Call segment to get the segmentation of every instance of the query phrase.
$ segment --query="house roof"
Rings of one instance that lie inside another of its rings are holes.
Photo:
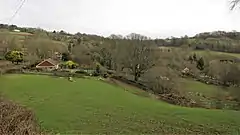
[[[50,58],[48,59],[46,59],[40,62],[37,66],[40,66],[42,63],[47,62],[48,62],[54,65],[55,67],[59,62],[56,61]]]
[[[59,62],[54,60],[50,58],[45,60],[46,61],[47,61],[55,65],[59,64]]]

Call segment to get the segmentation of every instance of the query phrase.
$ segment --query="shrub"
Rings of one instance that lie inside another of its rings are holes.
[[[197,61],[197,67],[199,70],[203,70],[204,68],[204,61],[202,57]]]
[[[56,71],[55,73],[54,71],[54,76],[67,77],[68,77],[72,75],[70,72],[66,71]]]
[[[108,78],[109,76],[109,74],[105,73],[103,75],[104,78]]]
[[[23,62],[23,53],[19,51],[10,51],[5,54],[5,59],[12,62],[12,63],[16,62],[17,64],[21,62]]]
[[[86,72],[88,71],[81,70],[79,70],[74,73],[79,74],[80,74],[88,76],[90,76],[90,73]]]
[[[94,77],[99,76],[101,75],[99,74],[98,74],[95,70],[92,74],[92,76],[96,76]]]
[[[68,61],[60,65],[60,67],[72,69],[76,69],[79,65],[76,63],[72,61]]]
[[[22,69],[14,68],[13,69],[9,69],[4,72],[6,73],[22,73]]]
[[[67,67],[71,69],[73,69],[77,68],[78,64],[73,62],[74,61],[67,61],[66,64]]]
[[[0,134],[3,135],[12,135],[16,134],[17,135],[40,135],[39,128],[37,124],[37,122],[33,113],[29,110],[14,103],[0,97]]]

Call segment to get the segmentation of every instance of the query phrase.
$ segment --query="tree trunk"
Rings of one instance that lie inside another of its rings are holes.
[[[134,74],[134,80],[137,81],[138,81],[139,77],[138,79],[138,73],[136,71]]]
[[[138,65],[135,65],[134,70],[134,80],[137,81],[138,81],[139,77],[139,73],[138,70],[139,72]]]

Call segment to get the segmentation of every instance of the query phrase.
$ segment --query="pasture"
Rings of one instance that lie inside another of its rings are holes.
[[[239,112],[223,110],[212,110],[193,108],[189,108],[171,105],[157,100],[132,94],[131,92],[125,91],[121,88],[104,82],[92,79],[75,79],[75,82],[70,82],[63,78],[58,78],[46,76],[30,75],[5,75],[0,77],[0,83],[1,87],[0,91],[5,96],[17,102],[30,108],[34,111],[43,130],[50,132],[68,134],[72,133],[93,134],[178,134],[234,134],[239,133],[240,129],[239,127],[240,121]]]

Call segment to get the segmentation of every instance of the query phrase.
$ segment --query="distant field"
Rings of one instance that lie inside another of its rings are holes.
[[[230,93],[230,91],[232,91],[236,88],[226,88],[218,86],[213,85],[209,85],[190,79],[180,79],[179,83],[180,82],[181,83],[179,89],[180,87],[181,92],[184,92],[186,96],[187,96],[192,99],[193,99],[198,102],[201,103],[207,107],[211,108],[215,106],[218,99],[220,99],[222,103],[226,104],[225,107],[226,109],[234,104],[236,104],[236,102],[233,102],[227,101],[226,97],[231,96]]]
[[[9,32],[5,34],[9,34],[14,35],[25,36],[32,36],[34,34],[23,32]]]
[[[23,32],[12,32],[6,31],[8,32],[4,31],[0,31],[0,34],[10,35],[17,36],[31,36],[34,34]]]
[[[202,55],[207,55],[205,54],[209,53],[213,55],[217,55],[226,56],[232,56],[238,58],[240,58],[240,52],[239,54],[237,53],[227,53],[223,52],[209,51],[193,51]]]
[[[240,53],[230,53],[220,52],[214,51],[200,50],[193,50],[192,53],[197,53],[201,55],[205,56],[209,54],[217,56],[230,56],[238,58],[240,58]],[[179,49],[176,47],[158,47],[161,49],[167,49],[165,50],[170,49]]]
[[[240,130],[240,121],[239,112],[233,111],[226,111],[188,108],[176,106],[145,97],[138,96],[115,86],[99,81],[91,79],[76,79],[76,82],[70,82],[63,78],[57,78],[45,76],[29,75],[6,75],[1,77],[0,78],[1,92],[7,97],[13,100],[29,107],[34,110],[42,128],[48,131],[70,134],[76,133],[89,134],[208,134],[237,134]]]
[[[222,55],[220,54],[224,55],[228,55],[240,58],[240,53],[230,53],[218,52],[214,52],[219,54]]]
[[[8,37],[14,38],[21,42],[25,40],[24,39],[27,37],[25,36],[32,36],[32,34],[31,33],[19,32],[14,32],[4,31],[0,31],[0,36],[4,36],[6,38],[10,38]]]
[[[211,97],[216,96],[216,93],[220,93],[224,95],[226,94],[226,89],[224,89],[224,88],[213,85],[209,85],[196,81],[195,81],[191,79],[182,79],[181,81],[183,84],[186,91],[191,92],[197,92],[207,95],[205,96]]]

